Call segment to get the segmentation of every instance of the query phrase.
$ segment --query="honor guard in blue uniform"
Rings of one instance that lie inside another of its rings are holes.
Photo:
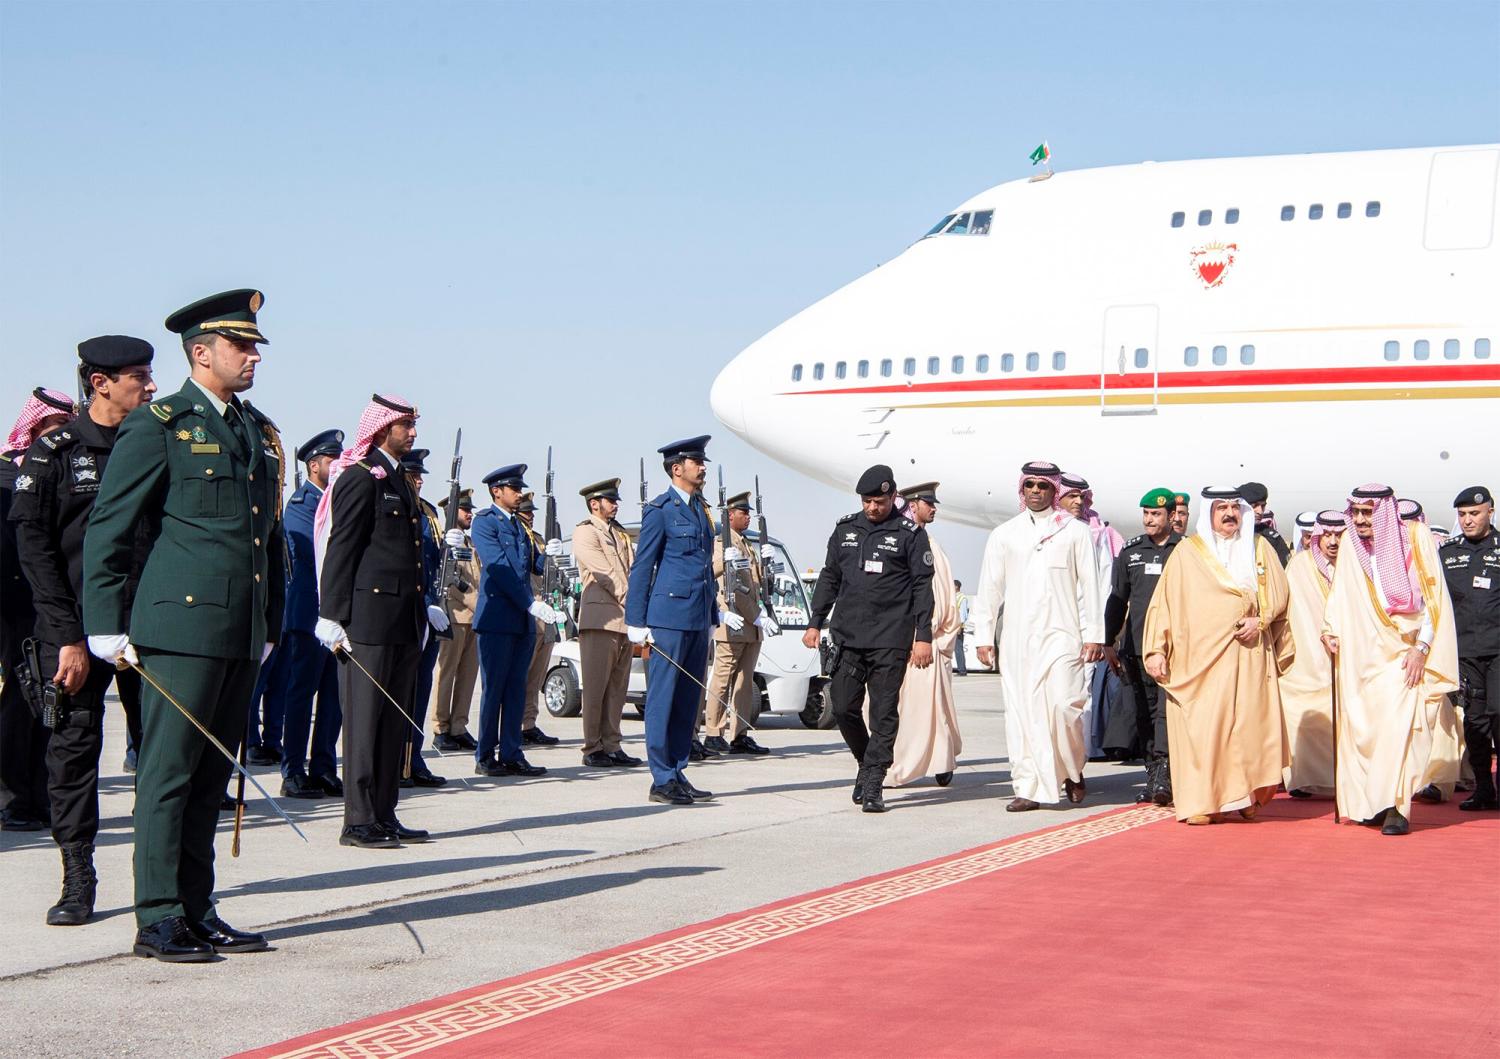
[[[343,448],[344,432],[332,428],[316,435],[297,449],[296,458],[306,467],[306,478],[287,502],[283,519],[288,565],[288,576],[282,638],[275,653],[282,660],[280,692],[283,704],[282,795],[296,798],[343,797],[343,786],[337,775],[337,750],[342,721],[337,664],[333,653],[319,642],[315,634],[318,617],[318,584],[314,540],[315,511],[327,487],[330,467]]]
[[[684,806],[713,796],[689,783],[683,771],[689,760],[703,687],[694,680],[705,674],[714,626],[718,623],[717,588],[713,572],[715,529],[701,491],[706,475],[708,434],[675,442],[658,449],[672,486],[645,506],[626,596],[626,626],[631,643],[653,643],[648,663],[648,685],[645,708],[647,758],[652,777],[650,801]]]
[[[429,620],[429,630],[418,665],[416,697],[411,712],[418,729],[424,727],[441,640],[450,638],[449,621],[438,585],[442,563],[442,533],[436,509],[420,495],[428,471],[425,464],[429,449],[413,449],[401,462],[401,466],[421,510],[424,598]],[[437,788],[444,786],[446,779],[431,772],[422,756],[424,733],[408,727],[406,757],[407,766],[399,783],[402,788],[422,787]]]
[[[1467,755],[1475,775],[1474,793],[1458,806],[1465,812],[1500,810],[1492,767],[1495,755],[1500,751],[1500,535],[1493,523],[1495,506],[1492,492],[1483,485],[1467,487],[1454,501],[1458,531],[1443,542],[1439,550],[1451,597],[1458,640],[1460,690]]]
[[[561,542],[548,541],[540,554],[532,547],[518,513],[525,488],[526,464],[512,464],[493,471],[482,480],[491,492],[492,506],[474,517],[470,533],[482,570],[473,628],[478,637],[482,686],[476,773],[489,776],[542,776],[547,769],[529,764],[522,751],[522,733],[527,673],[535,635],[534,619],[555,623],[559,617],[548,604],[534,598],[531,577],[544,569],[544,555],[561,553]]]

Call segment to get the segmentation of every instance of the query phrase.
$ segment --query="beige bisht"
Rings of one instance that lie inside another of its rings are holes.
[[[1332,661],[1321,641],[1325,607],[1331,587],[1321,572],[1313,554],[1317,544],[1296,553],[1285,570],[1290,595],[1289,616],[1296,657],[1279,681],[1290,764],[1282,775],[1288,790],[1301,790],[1320,795],[1332,795],[1334,786],[1332,691]]]
[[[1409,818],[1412,795],[1430,782],[1451,788],[1459,768],[1457,716],[1448,695],[1458,688],[1457,644],[1451,601],[1432,534],[1425,526],[1413,522],[1400,527],[1408,536],[1413,571],[1423,599],[1422,611],[1389,615],[1351,546],[1341,548],[1325,616],[1325,630],[1340,641],[1335,675],[1339,686],[1338,775],[1337,805],[1353,821],[1371,820],[1392,807]],[[1432,638],[1422,683],[1414,688],[1405,687],[1404,660],[1425,619],[1431,622]]]
[[[1142,657],[1161,652],[1167,660],[1167,678],[1158,682],[1167,694],[1168,741],[1174,806],[1179,820],[1228,812],[1266,803],[1276,792],[1286,760],[1278,677],[1295,656],[1287,619],[1288,591],[1285,573],[1273,550],[1262,537],[1254,536],[1254,590],[1235,580],[1201,532],[1185,540],[1169,557],[1147,612]],[[1232,636],[1240,619],[1260,616],[1261,633],[1255,644],[1245,647]]]
[[[894,747],[894,760],[885,780],[888,786],[900,786],[928,775],[951,773],[962,747],[954,697],[952,668],[956,639],[961,626],[950,563],[937,541],[929,537],[933,560],[932,586],[934,602],[932,621],[933,664],[925,668],[907,667],[900,694],[898,732]]]

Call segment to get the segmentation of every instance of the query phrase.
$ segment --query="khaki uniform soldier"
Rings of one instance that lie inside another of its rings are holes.
[[[534,618],[534,636],[526,677],[525,701],[521,735],[523,745],[550,746],[558,744],[561,739],[547,734],[537,726],[542,688],[550,661],[552,648],[558,639],[557,625]],[[533,527],[535,512],[534,496],[530,491],[523,495],[517,510],[522,525],[535,556],[542,556],[545,550],[545,543]],[[544,577],[533,570],[530,576],[533,598],[542,600],[544,593]]]
[[[218,953],[266,949],[264,937],[235,930],[218,917],[213,900],[213,846],[220,804],[232,766],[178,707],[232,749],[243,735],[256,675],[281,628],[286,571],[280,515],[284,465],[279,437],[271,420],[237,396],[252,387],[263,341],[254,316],[264,301],[260,291],[237,290],[204,299],[169,316],[166,328],[181,335],[192,373],[178,392],[128,413],[121,425],[84,539],[83,616],[90,652],[106,661],[138,664],[176,700],[177,706],[147,680],[142,703],[143,741],[136,778],[134,868],[137,954],[174,962],[208,962]],[[138,525],[159,527],[130,606],[126,606],[136,557]]]
[[[760,596],[763,574],[757,549],[743,536],[750,523],[750,493],[745,492],[730,498],[727,503],[730,534],[729,576],[734,579],[734,607],[730,609],[724,591],[726,561],[722,534],[715,538],[713,569],[719,584],[718,607],[722,618],[713,635],[712,671],[704,704],[706,738],[703,744],[706,750],[722,753],[760,755],[770,752],[753,740],[746,727],[755,717],[754,699],[757,694],[753,677],[761,648],[763,624],[770,619],[761,612]],[[732,717],[724,707],[727,701],[734,708]]]
[[[446,588],[446,598],[451,616],[450,639],[440,641],[431,705],[434,722],[434,746],[444,752],[476,750],[477,744],[467,729],[474,688],[478,673],[478,645],[472,626],[482,568],[468,533],[473,517],[472,490],[464,489],[459,498],[457,524],[464,534],[464,546],[470,549],[471,558],[466,562],[459,563],[458,582]],[[445,498],[439,501],[439,507],[447,507]]]
[[[621,749],[621,719],[628,688],[632,651],[626,632],[624,610],[629,574],[634,559],[634,546],[626,531],[614,520],[619,508],[618,477],[586,486],[580,493],[588,505],[589,517],[577,524],[572,535],[572,554],[582,582],[578,614],[579,643],[582,672],[583,764],[591,768],[634,767],[645,763]]]

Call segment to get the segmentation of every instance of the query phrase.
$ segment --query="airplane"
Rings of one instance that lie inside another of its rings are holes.
[[[711,386],[710,403],[717,418],[756,449],[814,478],[845,490],[870,464],[887,463],[900,481],[941,480],[944,519],[988,528],[1016,513],[1020,464],[1046,458],[1091,480],[1101,511],[1119,525],[1134,524],[1138,496],[1162,485],[1196,495],[1204,485],[1266,482],[1285,532],[1297,511],[1344,507],[1349,488],[1372,480],[1389,483],[1442,523],[1457,490],[1479,482],[1497,488],[1496,397],[1500,397],[1500,255],[1495,244],[1498,144],[1182,161],[1055,172],[1000,184],[957,206],[902,253],[777,326],[726,364]]]

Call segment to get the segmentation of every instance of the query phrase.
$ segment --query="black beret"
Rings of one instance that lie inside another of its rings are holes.
[[[88,339],[78,344],[77,351],[82,363],[101,368],[117,369],[151,363],[154,355],[154,349],[148,341],[128,336],[108,335]]]
[[[1238,488],[1239,496],[1252,505],[1266,503],[1269,495],[1266,486],[1261,483],[1252,481],[1241,484]]]
[[[862,497],[883,496],[890,495],[894,490],[894,473],[888,465],[874,465],[865,471],[859,479],[856,485],[856,493]]]
[[[319,433],[299,447],[296,453],[297,460],[304,463],[317,456],[338,456],[342,450],[345,432],[337,429],[331,429]]]
[[[1456,496],[1453,506],[1459,508],[1494,502],[1492,493],[1485,487],[1481,485],[1476,485],[1463,490]]]

